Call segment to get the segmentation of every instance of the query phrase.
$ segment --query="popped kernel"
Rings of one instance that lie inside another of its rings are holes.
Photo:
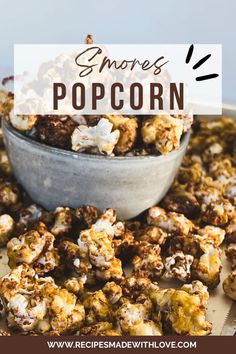
[[[168,237],[168,236],[167,232],[156,226],[150,225],[143,229],[139,230],[136,236],[136,239],[139,241],[145,241],[149,243],[154,244],[164,245]]]
[[[0,215],[0,247],[2,247],[6,245],[13,233],[14,229],[15,222],[11,216],[7,214],[2,214],[4,215]]]
[[[107,115],[105,116],[112,124],[114,129],[119,131],[119,138],[114,150],[116,154],[120,155],[125,154],[131,150],[134,146],[137,138],[138,123],[138,119],[136,118],[132,118],[116,115]]]
[[[84,321],[85,315],[84,307],[79,303],[75,295],[57,286],[51,277],[43,278],[39,278],[33,269],[29,265],[23,264],[14,269],[0,280],[0,293],[6,302],[7,319],[9,328],[23,332],[29,332],[45,334],[55,331],[61,334],[69,334],[74,333],[79,330]]]
[[[149,225],[153,225],[161,228],[165,231],[169,233],[184,235],[186,235],[190,232],[197,228],[196,227],[192,221],[187,218],[182,214],[177,213],[173,212],[167,212],[163,209],[159,207],[153,207],[148,210],[148,212],[147,221]]]
[[[203,296],[196,292],[192,292],[184,286],[179,290],[171,289],[161,289],[156,286],[151,286],[148,290],[150,298],[154,307],[154,311],[153,316],[161,317],[163,330],[165,334],[192,335],[200,336],[201,335],[207,335],[211,333],[212,326],[206,319],[206,304],[202,298],[206,299],[205,293],[207,289],[203,288],[198,290],[205,292]]]
[[[76,127],[74,123],[68,117],[52,116],[41,116],[35,125],[36,133],[37,138],[42,142],[53,146],[66,149],[71,148],[71,135]]]
[[[168,279],[178,279],[184,282],[189,280],[191,276],[191,266],[193,262],[194,258],[192,255],[184,254],[183,252],[179,251],[178,252],[169,257],[166,258],[164,262],[164,266],[165,270],[163,276],[163,278]]]
[[[183,122],[181,119],[174,118],[170,116],[166,115],[159,115],[148,119],[143,123],[141,131],[142,137],[145,144],[154,144],[157,151],[163,154],[168,154],[170,151],[178,149],[180,144],[180,139],[184,129]]]
[[[80,335],[99,336],[120,336],[121,334],[121,333],[118,328],[114,328],[113,324],[109,322],[99,322],[90,326],[86,326],[81,329],[77,334]]]
[[[97,323],[98,322],[112,322],[113,318],[112,308],[111,307],[103,291],[99,290],[94,292],[89,292],[83,295],[82,299],[82,303],[85,309],[85,321],[86,325],[92,325]]]
[[[236,243],[232,243],[228,244],[225,250],[225,252],[226,256],[231,264],[232,268],[232,269],[236,269]]]
[[[236,270],[234,270],[224,279],[223,284],[223,289],[226,295],[231,299],[235,301],[236,301]]]
[[[159,278],[162,274],[164,266],[161,256],[161,249],[159,245],[154,245],[144,241],[137,243],[135,247],[135,251],[137,254],[133,257],[132,261],[133,269],[133,275],[140,277],[146,277],[155,280]]]
[[[135,328],[142,326],[144,326],[144,321],[147,320],[150,315],[150,309],[145,306],[145,304],[137,303],[133,304],[128,301],[127,301],[120,307],[119,307],[116,313],[116,317],[120,328],[121,328],[122,332],[131,336],[134,330],[135,332]]]
[[[72,211],[67,207],[65,208],[61,207],[57,207],[54,213],[55,217],[54,224],[51,229],[52,234],[53,234],[56,236],[64,234],[68,234],[72,227],[72,220],[73,216],[72,215]]]
[[[28,131],[32,129],[36,123],[38,119],[39,118],[35,115],[16,115],[12,112],[10,112],[9,119],[10,122],[12,126],[16,129],[20,131]]]
[[[54,269],[59,263],[59,257],[58,252],[56,248],[54,248],[54,242],[55,238],[51,233],[47,231],[44,224],[41,223],[37,230],[31,230],[24,234],[13,238],[9,241],[7,245],[7,249],[9,260],[9,264],[11,268],[13,268],[22,263],[25,263],[31,265],[36,269],[38,273],[42,274],[50,271]]]
[[[220,248],[216,247],[215,247],[211,244],[206,244],[204,247],[204,252],[200,257],[199,259],[195,259],[192,266],[192,275],[193,279],[197,279],[201,281],[210,288],[214,288],[219,284],[220,280],[220,274],[222,266],[221,259],[221,252]]]
[[[113,126],[108,119],[101,118],[96,126],[90,127],[82,125],[78,126],[74,131],[71,138],[72,142],[72,150],[76,151],[85,150],[91,148],[96,147],[101,154],[110,155],[112,154],[114,148],[118,141],[120,134],[119,130],[112,131]]]
[[[79,294],[83,292],[85,283],[87,282],[87,277],[85,274],[79,277],[73,277],[69,278],[64,281],[63,286],[70,292],[75,294]]]

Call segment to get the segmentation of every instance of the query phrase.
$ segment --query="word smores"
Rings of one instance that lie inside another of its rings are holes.
[[[138,68],[144,71],[152,71],[154,75],[158,75],[161,73],[162,67],[168,63],[168,61],[162,62],[165,56],[161,56],[156,59],[152,61],[146,59],[141,61],[136,58],[132,59],[115,60],[110,59],[108,56],[103,54],[103,49],[96,46],[94,46],[87,49],[80,53],[75,57],[75,61],[76,65],[80,68],[79,75],[80,77],[84,77],[92,73],[95,68],[98,69],[98,72],[101,73],[105,70],[127,70],[132,71]],[[99,56],[104,55],[101,57]]]
[[[78,111],[89,110],[93,112],[104,110],[104,112],[124,110],[136,112],[140,110],[150,110],[154,112],[158,110],[184,110],[184,83],[180,83],[170,82],[167,72],[162,73],[162,69],[168,62],[163,55],[151,60],[147,59],[138,60],[137,58],[131,59],[110,59],[107,55],[107,51],[97,46],[93,46],[78,54],[74,59],[78,75],[72,83],[58,82],[53,82],[53,110],[57,111],[64,105],[70,105],[72,109]]]

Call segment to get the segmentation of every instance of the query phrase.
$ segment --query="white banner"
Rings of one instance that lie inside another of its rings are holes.
[[[15,45],[14,52],[14,96],[15,100],[14,107],[15,114],[38,114],[42,115],[55,114],[59,115],[88,114],[112,114],[116,113],[132,115],[145,114],[157,114],[165,112],[172,114],[192,113],[197,114],[221,114],[222,69],[221,52],[221,44],[176,44],[132,45],[128,44],[110,45],[89,44],[69,45],[53,45]]]

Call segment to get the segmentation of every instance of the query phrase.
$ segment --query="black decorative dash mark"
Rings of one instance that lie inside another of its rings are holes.
[[[202,81],[212,79],[218,77],[219,75],[215,73],[211,74],[202,76],[196,77],[196,81]]]
[[[211,74],[196,77],[195,80],[198,81],[202,81],[212,79],[218,77],[219,75],[215,73]],[[208,54],[197,62],[197,63],[193,65],[193,69],[195,70],[198,68],[208,60],[211,56],[211,54]],[[189,47],[185,62],[186,62],[187,65],[190,61],[194,50],[194,46],[193,44]]]
[[[189,63],[193,53],[194,47],[193,43],[189,48],[186,58],[186,64],[188,64]]]
[[[193,67],[194,70],[198,68],[211,57],[211,54],[209,54],[207,55],[198,61]]]

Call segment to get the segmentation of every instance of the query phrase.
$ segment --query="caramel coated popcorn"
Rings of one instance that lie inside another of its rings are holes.
[[[81,230],[76,244],[70,240],[62,240],[59,244],[59,250],[62,259],[66,264],[68,268],[72,269],[80,276],[86,276],[87,278],[86,282],[93,282],[97,280],[107,281],[111,279],[117,280],[122,278],[123,274],[122,264],[120,259],[116,257],[115,248],[113,242],[113,238],[123,232],[123,223],[121,227],[120,222],[116,222],[116,212],[112,209],[107,209],[95,222],[90,228]]]
[[[190,335],[194,335],[198,336],[210,334],[212,328],[211,324],[206,319],[206,307],[205,296],[206,288],[199,283],[197,292],[189,288],[184,285],[180,290],[170,289],[160,289],[156,286],[151,287],[149,291],[151,300],[156,308],[157,315],[161,316],[164,330],[169,334]]]
[[[137,244],[135,248],[137,254],[133,257],[132,261],[133,269],[133,275],[140,277],[147,277],[154,280],[159,279],[162,274],[164,266],[161,256],[161,249],[159,245],[154,245],[144,241]]]
[[[186,235],[190,232],[195,229],[195,225],[187,218],[186,218],[184,214],[181,214],[173,212],[167,212],[163,209],[159,207],[153,207],[148,210],[147,223],[151,225],[154,225],[160,228],[169,233],[182,235]]]
[[[72,150],[79,151],[85,151],[94,148],[98,149],[98,153],[107,155],[111,155],[116,144],[117,144],[120,134],[118,129],[112,131],[113,126],[106,118],[101,118],[97,125],[92,127],[88,127],[84,125],[80,125],[79,127],[74,130],[72,137]]]
[[[9,329],[19,333],[34,335],[42,334],[59,336],[63,334],[107,336],[134,335],[207,335],[211,333],[212,326],[206,315],[210,291],[219,285],[222,266],[222,243],[226,243],[225,253],[232,267],[232,271],[223,282],[224,294],[236,301],[236,246],[235,189],[235,140],[236,124],[232,119],[224,117],[216,121],[201,121],[195,122],[189,148],[174,182],[160,204],[152,207],[136,219],[127,221],[117,220],[115,209],[109,208],[101,212],[92,205],[79,206],[75,209],[64,206],[49,212],[27,200],[12,176],[5,150],[0,151],[0,246],[7,246],[11,272],[0,280],[0,296],[3,300]],[[178,148],[182,134],[191,124],[191,117],[172,116],[139,117],[105,116],[50,117],[50,121],[38,117],[29,134],[54,147],[56,138],[58,147],[71,149],[71,135],[80,127],[83,134],[75,137],[75,146],[80,152],[111,155],[133,155],[156,153],[166,153]],[[177,281],[178,288],[161,288],[157,282],[169,280]],[[167,126],[170,131],[166,133]]]
[[[10,336],[10,333],[6,331],[0,330],[0,336]]]
[[[54,248],[54,243],[55,237],[48,231],[42,222],[36,230],[31,230],[17,238],[15,237],[10,240],[7,245],[7,249],[8,253],[10,267],[13,268],[22,263],[25,263],[31,265],[41,274],[46,273],[54,269],[59,263],[59,257],[58,252],[56,248]]]
[[[146,120],[143,124],[141,132],[143,140],[145,144],[154,144],[156,151],[157,151],[165,155],[171,151],[177,149],[180,144],[180,139],[184,129],[183,121],[180,119],[174,118],[170,116],[166,115],[161,115],[159,116],[155,116]]]
[[[14,224],[15,224],[13,219],[10,215],[6,214],[2,214],[4,215],[0,215],[0,247],[1,247],[5,246],[12,235],[13,233],[14,228]]]
[[[177,252],[171,256],[166,258],[164,263],[165,271],[163,277],[167,279],[170,278],[175,278],[180,280],[184,282],[185,281],[189,280],[191,276],[191,266],[193,262],[194,258],[192,255],[184,254],[183,252],[179,251]]]
[[[231,299],[235,301],[236,301],[236,272],[234,269],[224,280],[223,285],[223,289],[226,295]]]
[[[9,120],[12,126],[16,129],[20,131],[28,131],[32,129],[36,123],[38,119],[38,117],[34,115],[14,115],[13,112],[11,112],[9,118]]]
[[[80,335],[99,336],[120,336],[121,334],[120,330],[117,329],[113,327],[113,324],[109,322],[97,322],[96,324],[89,326],[84,326],[81,330],[81,331],[76,334]]]
[[[84,307],[78,301],[75,295],[62,288],[58,287],[51,277],[39,278],[33,269],[29,265],[23,264],[16,268],[9,274],[3,277],[0,282],[0,293],[6,302],[7,319],[9,328],[25,332],[33,331],[36,333],[46,333],[50,334],[50,331],[55,331],[62,334],[67,334],[75,332],[79,330],[84,320],[85,316]]]
[[[131,151],[135,144],[137,138],[138,132],[138,118],[135,117],[131,118],[122,116],[112,115],[106,115],[106,118],[112,123],[113,127],[113,129],[117,129],[119,132],[119,137],[117,142],[115,146],[115,153],[119,155],[121,154],[122,155]]]

